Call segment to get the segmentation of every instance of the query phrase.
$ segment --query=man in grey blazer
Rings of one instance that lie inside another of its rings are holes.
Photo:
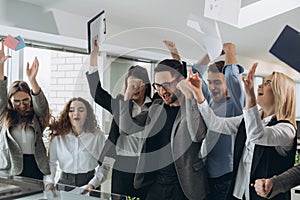
[[[148,191],[147,200],[160,200],[164,199],[181,200],[187,199],[196,200],[204,199],[208,192],[208,186],[205,173],[203,161],[199,156],[201,145],[206,133],[206,127],[198,110],[196,102],[191,99],[186,99],[180,90],[176,87],[180,81],[184,80],[186,76],[186,69],[178,60],[167,59],[160,62],[154,70],[155,76],[155,83],[152,85],[157,92],[161,99],[156,99],[151,106],[147,114],[146,124],[143,129],[142,135],[143,141],[143,148],[138,163],[134,183],[135,188],[147,187]],[[128,123],[129,116],[126,117],[124,113],[130,113],[123,110],[121,118],[125,119],[125,123],[121,122],[120,127],[125,134],[133,133],[132,128],[134,127],[133,123]],[[137,125],[135,131],[138,132],[138,127],[143,127],[141,122]],[[139,116],[134,119],[138,121]]]
[[[298,164],[285,172],[277,176],[267,179],[257,179],[254,186],[257,193],[257,194],[261,196],[269,199],[274,197],[280,193],[282,193],[286,192],[292,188],[296,186],[300,185],[300,164]]]

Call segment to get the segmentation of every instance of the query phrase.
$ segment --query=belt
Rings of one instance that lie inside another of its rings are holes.
[[[62,172],[61,175],[62,178],[69,179],[75,178],[76,179],[82,179],[93,176],[95,172],[95,170],[91,170],[91,171],[85,173],[81,173],[75,174]]]

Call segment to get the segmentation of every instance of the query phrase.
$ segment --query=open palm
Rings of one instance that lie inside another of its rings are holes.
[[[39,62],[37,58],[36,56],[31,67],[29,67],[29,61],[27,64],[26,70],[26,74],[28,78],[30,81],[35,80],[36,76],[38,72],[39,66]]]

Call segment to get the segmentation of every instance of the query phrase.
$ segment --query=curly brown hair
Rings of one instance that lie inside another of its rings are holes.
[[[95,133],[98,127],[98,124],[92,107],[89,102],[84,99],[80,97],[75,97],[71,99],[65,104],[65,105],[59,116],[56,118],[52,116],[51,120],[50,121],[49,128],[50,134],[48,135],[52,138],[51,139],[55,136],[61,135],[65,135],[72,130],[72,126],[69,117],[68,113],[69,115],[70,106],[73,101],[78,101],[82,102],[85,106],[87,111],[87,115],[83,128],[84,131],[87,132]]]

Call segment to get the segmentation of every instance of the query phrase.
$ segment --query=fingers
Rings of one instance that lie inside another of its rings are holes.
[[[98,41],[96,40],[94,40],[94,44],[96,48],[98,45]]]
[[[26,72],[29,72],[29,62],[27,62],[26,68]]]

